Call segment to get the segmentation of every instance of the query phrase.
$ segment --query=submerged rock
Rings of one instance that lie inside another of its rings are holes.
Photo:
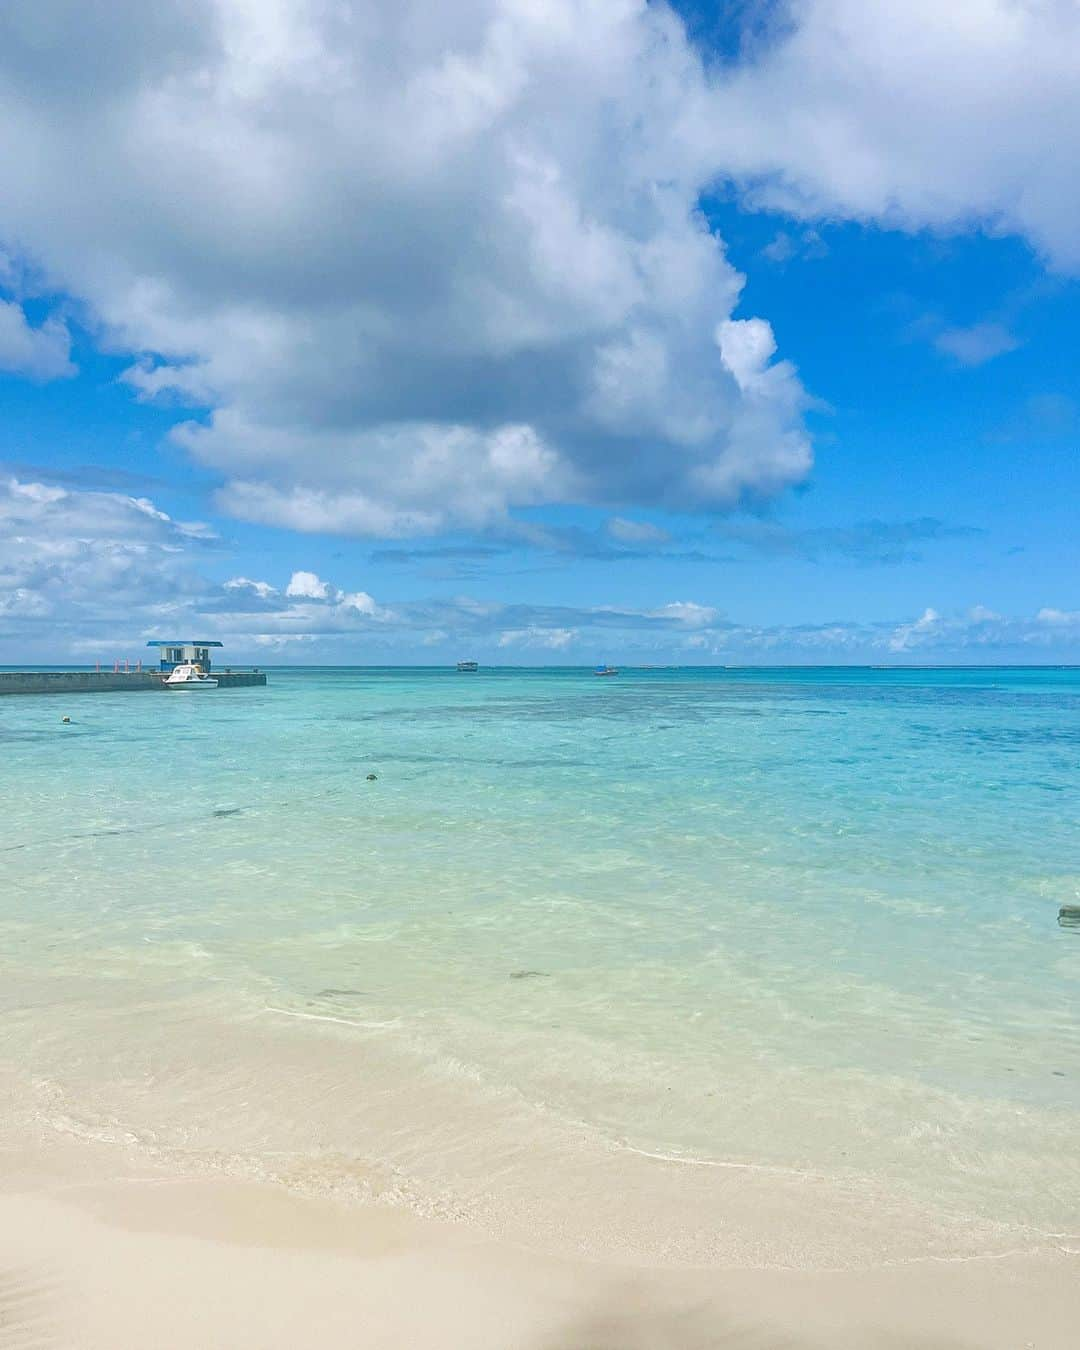
[[[511,972],[509,978],[514,979],[539,978],[549,978],[548,973],[543,971],[527,969]]]
[[[1058,921],[1060,926],[1067,927],[1075,927],[1080,928],[1080,905],[1062,905],[1059,910]]]
[[[367,781],[376,781],[378,776],[374,773],[368,773],[366,776]]]

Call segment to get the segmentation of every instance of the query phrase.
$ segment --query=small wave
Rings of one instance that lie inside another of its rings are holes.
[[[822,1173],[778,1165],[732,1160],[704,1158],[648,1151],[627,1144],[617,1143],[615,1148],[651,1159],[683,1165],[763,1172],[824,1181],[832,1179]]]
[[[394,1027],[400,1024],[401,1018],[395,1018],[388,1021],[371,1021],[352,1019],[324,1014],[307,1013],[295,1010],[290,1010],[268,1005],[262,1011],[299,1019],[338,1023],[363,1029],[382,1029]]]

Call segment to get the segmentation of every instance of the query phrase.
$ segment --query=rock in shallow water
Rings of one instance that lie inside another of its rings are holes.
[[[1060,907],[1058,918],[1059,925],[1063,927],[1073,927],[1080,928],[1080,905],[1065,905]]]

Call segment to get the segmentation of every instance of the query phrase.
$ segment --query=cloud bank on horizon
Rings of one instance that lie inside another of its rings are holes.
[[[814,459],[806,416],[815,403],[764,316],[740,312],[744,281],[702,211],[702,199],[719,188],[799,221],[849,220],[909,230],[1014,232],[1054,270],[1080,273],[1080,8],[1063,0],[976,0],[957,8],[916,0],[790,0],[736,60],[703,55],[672,8],[642,0],[404,0],[164,0],[89,7],[71,0],[10,0],[0,11],[0,367],[40,382],[74,375],[71,328],[127,359],[130,397],[176,408],[175,443],[220,477],[215,509],[239,520],[301,531],[391,539],[506,530],[519,510],[571,504],[609,508],[615,545],[653,548],[662,529],[627,512],[719,512],[778,495],[808,478]],[[159,560],[183,528],[157,521],[154,538],[76,532],[52,518],[86,506],[72,491],[27,521],[29,485],[14,489],[24,539],[42,528],[8,591],[54,604],[64,584],[89,605],[96,578],[139,576],[166,606],[183,582]],[[298,580],[259,595],[236,585],[213,601],[247,632],[228,597],[277,606],[273,640],[299,611],[320,619],[347,594]],[[943,332],[934,340],[958,364],[975,365],[1009,349],[1010,336],[989,323]],[[538,625],[527,615],[498,629],[503,647],[535,642]],[[136,519],[136,499],[89,493],[96,513]],[[574,635],[584,622],[569,617],[549,630]],[[341,622],[381,620],[353,608]],[[790,547],[761,535],[761,550]]]
[[[471,649],[491,659],[523,663],[540,660],[581,660],[583,655],[615,645],[628,659],[697,662],[811,660],[837,654],[849,660],[924,659],[959,649],[993,655],[1007,649],[1035,660],[1057,643],[1080,639],[1080,612],[1044,607],[1034,615],[1008,618],[981,606],[948,617],[929,607],[915,620],[763,626],[734,622],[718,609],[685,599],[651,607],[479,602],[462,595],[439,601],[382,604],[366,591],[349,591],[311,571],[301,569],[275,581],[236,575],[221,583],[206,580],[199,563],[221,543],[204,523],[175,521],[148,500],[115,492],[72,489],[10,477],[0,481],[0,643],[16,636],[27,659],[46,658],[60,637],[71,654],[83,657],[138,659],[148,634],[182,630],[226,637],[235,656],[289,660],[309,650],[329,661],[351,641],[362,639],[369,655],[390,657],[403,639],[433,651]],[[928,522],[914,522],[915,538],[926,530]]]

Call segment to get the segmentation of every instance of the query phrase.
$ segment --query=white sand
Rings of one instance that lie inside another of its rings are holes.
[[[465,1228],[423,1223],[403,1211],[376,1207],[344,1209],[266,1185],[147,1172],[117,1175],[106,1150],[8,1157],[0,1178],[0,1347],[4,1350],[56,1347],[90,1350],[293,1350],[298,1347],[433,1350],[769,1350],[773,1347],[1008,1350],[1074,1350],[1080,1342],[1080,1256],[1069,1253],[945,1262],[931,1260],[858,1272],[637,1269],[561,1261],[479,1238]]]

